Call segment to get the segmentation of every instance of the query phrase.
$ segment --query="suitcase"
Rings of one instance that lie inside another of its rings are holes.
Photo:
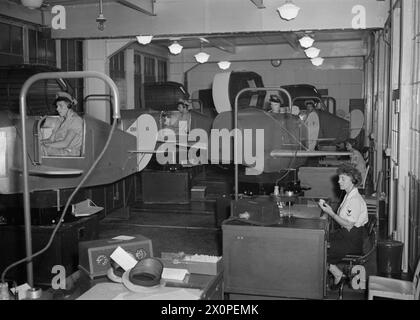
[[[54,265],[60,265],[64,267],[66,272],[66,277],[77,271],[78,262],[78,245],[80,241],[96,239],[98,236],[98,218],[96,215],[76,220],[69,223],[63,223],[58,230],[50,247],[47,251],[38,256],[33,259],[34,284],[51,285],[52,278],[57,274],[51,272]],[[0,227],[0,269],[2,270],[12,263],[25,257],[26,253],[24,226],[20,225],[16,226],[4,225]],[[49,225],[45,226],[32,226],[32,252],[34,253],[42,249],[47,244],[55,226],[56,225]],[[6,274],[6,278],[15,280],[19,283],[26,282],[26,263],[22,264],[12,269]]]

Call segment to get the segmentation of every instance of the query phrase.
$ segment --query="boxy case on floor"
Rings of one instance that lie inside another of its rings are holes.
[[[97,239],[98,235],[98,218],[96,215],[76,220],[69,223],[63,223],[58,230],[52,243],[48,250],[33,259],[34,282],[37,284],[51,285],[52,278],[57,274],[52,272],[52,268],[56,265],[64,266],[67,277],[77,270],[78,262],[78,245],[80,241]],[[25,239],[24,226],[17,226],[5,225],[0,227],[0,270],[3,270],[10,264],[25,257]],[[32,252],[35,253],[45,247],[56,225],[48,225],[44,226],[32,226]],[[15,280],[19,282],[26,281],[25,264],[21,264],[7,273],[6,277]]]
[[[153,257],[153,252],[151,240],[141,235],[137,235],[132,239],[128,240],[110,239],[103,239],[91,241],[79,242],[79,269],[87,273],[91,279],[97,277],[106,275],[108,270],[110,267],[110,256],[117,247],[119,246],[134,256],[138,261],[147,257]]]

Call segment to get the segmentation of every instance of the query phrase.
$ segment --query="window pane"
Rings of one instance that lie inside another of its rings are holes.
[[[2,23],[0,23],[0,52],[5,53],[10,53],[10,29],[9,25]]]
[[[67,44],[68,40],[61,39],[61,68],[63,71],[67,71],[68,69],[67,49],[68,48]]]
[[[46,40],[47,48],[47,63],[50,65],[55,67],[56,65],[56,47],[55,40],[49,39],[50,40]]]
[[[22,28],[17,26],[10,26],[11,28],[11,52],[15,54],[22,55],[23,53],[23,45],[22,32]]]
[[[155,82],[156,77],[155,76],[155,60],[153,57],[149,57],[145,56],[144,58],[144,62],[145,74],[144,73],[145,82]]]
[[[74,40],[69,40],[68,43],[68,69],[66,70],[70,71],[74,71],[75,69],[75,47]]]
[[[29,46],[29,59],[30,63],[34,63],[36,62],[37,46],[37,39],[36,37],[37,35],[35,30],[30,29],[28,30]]]
[[[158,81],[161,82],[166,81],[167,77],[167,65],[165,60],[158,60]]]
[[[46,45],[45,40],[43,40],[41,32],[38,32],[37,30],[37,45],[38,43],[37,52],[37,62],[45,64],[46,62]]]
[[[75,68],[80,71],[83,70],[83,42],[81,41],[76,41],[76,64]]]

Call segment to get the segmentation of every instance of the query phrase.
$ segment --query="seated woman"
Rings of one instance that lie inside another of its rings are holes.
[[[339,262],[348,254],[361,254],[363,250],[364,225],[368,222],[368,215],[366,203],[358,191],[357,186],[362,180],[360,172],[352,165],[348,164],[343,164],[336,170],[339,177],[338,182],[341,190],[345,190],[346,194],[338,210],[337,215],[325,201],[320,200],[319,204],[322,210],[326,213],[335,221],[340,225],[339,229],[329,235],[330,246],[327,253],[327,261],[329,265],[328,269],[334,277],[334,284],[336,288],[341,284],[344,278],[343,273],[336,265]]]
[[[51,134],[49,138],[41,140],[41,148],[43,156],[80,156],[83,137],[83,120],[72,108],[77,104],[77,100],[75,99],[69,94],[65,92],[58,92],[56,95],[55,105],[59,116],[59,121],[56,122]]]
[[[350,162],[358,169],[361,174],[362,177],[364,177],[366,173],[366,164],[364,159],[362,155],[355,147],[356,143],[356,139],[349,139],[345,141],[345,146],[347,150],[353,154],[350,157]]]

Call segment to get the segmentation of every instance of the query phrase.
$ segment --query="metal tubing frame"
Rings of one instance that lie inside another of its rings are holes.
[[[26,125],[26,96],[29,89],[33,83],[40,80],[66,78],[96,78],[101,79],[109,85],[114,96],[115,103],[113,115],[114,119],[120,119],[120,101],[118,89],[113,80],[108,76],[99,72],[93,71],[75,71],[73,72],[53,72],[39,73],[32,76],[26,80],[21,89],[19,98],[22,132],[22,148],[23,170],[23,183],[24,189],[23,196],[24,214],[25,234],[26,254],[27,258],[32,256],[32,245],[31,224],[30,201],[27,158]],[[31,288],[33,286],[33,266],[32,259],[27,260],[27,282]]]
[[[239,91],[235,97],[234,106],[234,120],[235,118],[234,125],[235,130],[234,149],[234,153],[235,175],[235,200],[238,200],[238,172],[237,143],[238,121],[238,100],[239,96],[245,92],[250,91],[266,91],[264,92],[275,90],[284,92],[287,96],[289,101],[289,109],[292,110],[292,99],[290,93],[286,89],[279,87],[256,87],[254,88],[245,88]]]

